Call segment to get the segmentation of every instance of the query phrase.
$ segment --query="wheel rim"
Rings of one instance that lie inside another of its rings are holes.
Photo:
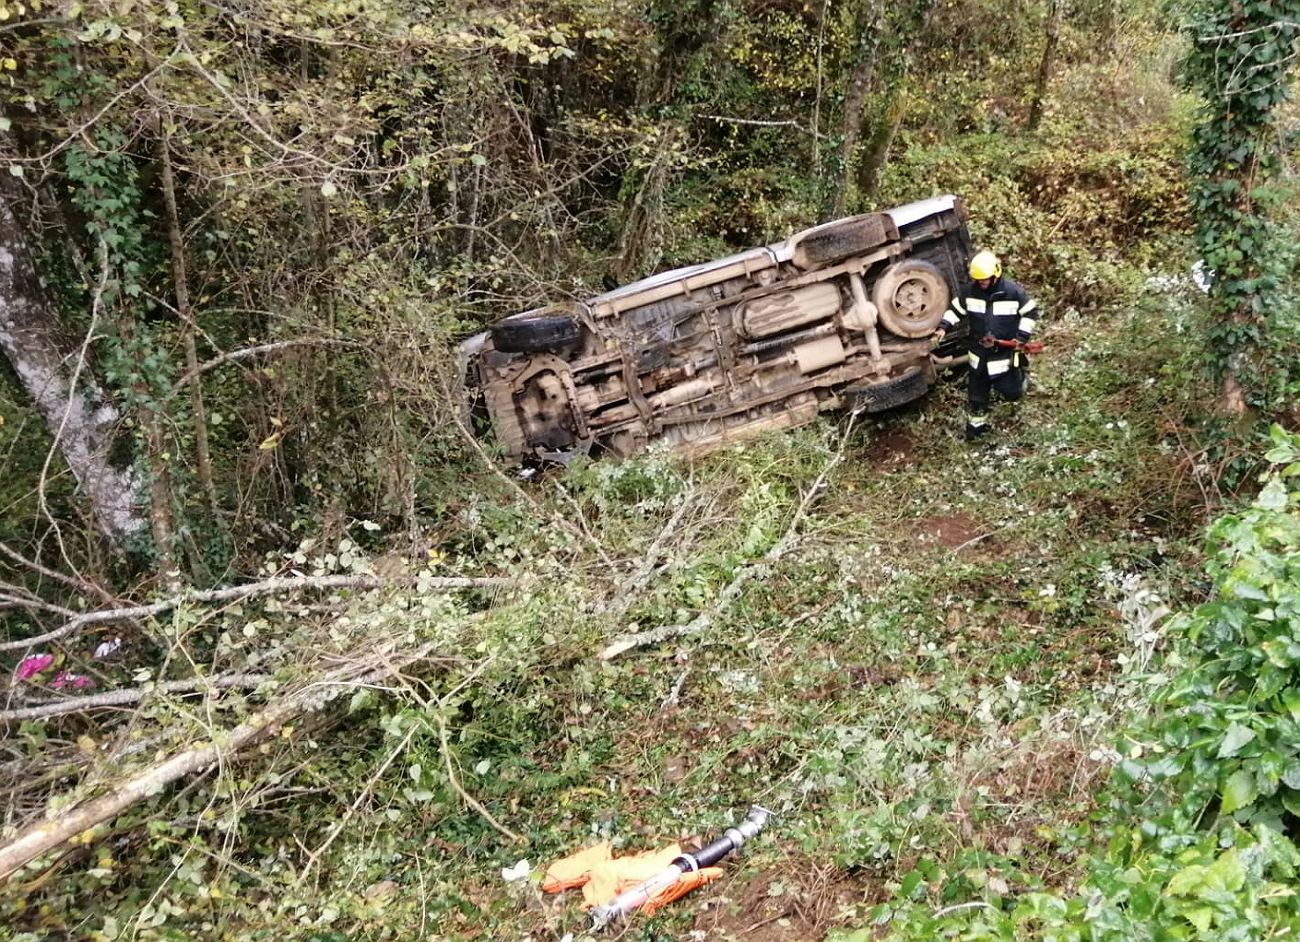
[[[932,301],[932,293],[929,286],[923,279],[913,278],[906,280],[899,286],[894,295],[894,308],[899,315],[910,321],[918,321],[924,319]]]

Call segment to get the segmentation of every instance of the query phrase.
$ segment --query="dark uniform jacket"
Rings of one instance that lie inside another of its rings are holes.
[[[985,291],[973,282],[968,282],[953,298],[940,326],[948,331],[964,318],[968,321],[968,345],[972,367],[978,367],[980,362],[1011,359],[1015,351],[1011,348],[995,346],[987,347],[980,343],[988,334],[997,339],[1028,341],[1034,331],[1039,312],[1036,303],[1018,283],[1000,276]]]

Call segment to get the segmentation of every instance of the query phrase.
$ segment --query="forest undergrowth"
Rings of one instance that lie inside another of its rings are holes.
[[[9,349],[0,398],[3,703],[0,709],[0,940],[586,940],[578,900],[539,892],[545,863],[602,839],[624,852],[711,838],[759,802],[774,818],[717,882],[611,936],[635,942],[1258,939],[1299,931],[1300,705],[1294,476],[1300,469],[1294,431],[1297,394],[1295,107],[1286,101],[1298,21],[1287,4],[1243,3],[673,3],[264,0],[239,4],[1,3],[0,256],[38,344]],[[468,431],[456,388],[456,342],[504,315],[780,239],[823,220],[948,193],[964,199],[974,247],[993,248],[1044,309],[1029,396],[994,410],[991,440],[963,443],[964,379],[949,375],[920,402],[881,416],[839,414],[690,461],[663,452],[517,474]],[[20,363],[46,366],[93,409],[79,434],[51,433]],[[111,493],[92,495],[60,446],[86,439],[121,476]]]
[[[454,533],[413,564],[369,553],[384,537],[369,523],[334,545],[306,542],[288,562],[314,574],[411,565],[427,581],[446,571],[508,582],[451,605],[437,592],[360,591],[347,617],[314,620],[310,605],[280,612],[298,624],[299,637],[268,636],[266,622],[240,606],[178,635],[178,649],[211,642],[259,659],[269,676],[289,677],[291,653],[315,648],[327,663],[363,658],[392,639],[435,646],[443,656],[415,671],[398,670],[377,686],[353,683],[344,719],[300,723],[169,797],[180,821],[136,816],[96,835],[83,878],[10,883],[5,918],[29,942],[56,932],[83,938],[558,938],[586,923],[575,902],[540,895],[537,867],[602,837],[624,851],[707,837],[759,802],[777,817],[720,883],[627,930],[626,939],[821,939],[832,927],[854,927],[896,892],[934,884],[937,906],[976,893],[1073,886],[1081,877],[1078,832],[1114,762],[1117,725],[1141,702],[1168,610],[1205,597],[1200,545],[1213,476],[1179,410],[1191,392],[1177,339],[1191,329],[1196,289],[1179,273],[1144,284],[1122,307],[1088,316],[1067,311],[1051,320],[1027,400],[993,415],[999,432],[987,446],[960,442],[961,377],[943,383],[920,405],[878,418],[842,416],[731,448],[690,465],[658,452],[622,463],[590,462],[524,485],[485,465],[456,515]],[[160,724],[185,721],[182,702],[160,703],[148,714]],[[526,858],[533,878],[507,884],[501,872]],[[43,748],[34,723],[29,749]]]

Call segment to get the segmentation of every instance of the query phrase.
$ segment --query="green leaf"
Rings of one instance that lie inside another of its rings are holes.
[[[1230,814],[1253,803],[1258,795],[1258,793],[1253,774],[1245,770],[1238,770],[1229,777],[1223,789],[1222,796],[1222,811],[1226,814]]]
[[[1198,906],[1185,911],[1183,914],[1196,928],[1200,933],[1206,933],[1210,928],[1215,910],[1209,906]]]
[[[1288,500],[1287,490],[1280,479],[1276,477],[1271,477],[1254,502],[1255,506],[1269,510],[1285,510]]]
[[[924,882],[924,877],[917,870],[912,870],[902,879],[900,888],[899,895],[905,898],[912,898],[918,887],[922,886]]]
[[[1242,747],[1254,740],[1256,735],[1254,731],[1237,723],[1233,723],[1229,727],[1219,748],[1217,758],[1221,759],[1236,756]]]
[[[1235,848],[1227,851],[1207,869],[1207,883],[1214,889],[1235,892],[1239,891],[1245,883],[1246,872],[1239,853]]]
[[[1166,895],[1179,896],[1188,896],[1197,895],[1205,883],[1207,868],[1201,865],[1191,865],[1178,872],[1170,879],[1165,891]]]
[[[1281,791],[1280,796],[1281,802],[1284,808],[1292,815],[1300,818],[1300,791],[1291,788],[1287,788]]]

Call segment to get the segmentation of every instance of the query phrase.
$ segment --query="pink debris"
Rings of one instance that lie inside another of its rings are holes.
[[[34,677],[53,664],[55,658],[53,654],[41,654],[29,656],[20,661],[15,672],[15,676],[18,681],[27,681]]]
[[[67,687],[74,690],[88,689],[95,687],[95,681],[90,677],[60,670],[55,676],[51,684],[54,689],[61,690]]]

